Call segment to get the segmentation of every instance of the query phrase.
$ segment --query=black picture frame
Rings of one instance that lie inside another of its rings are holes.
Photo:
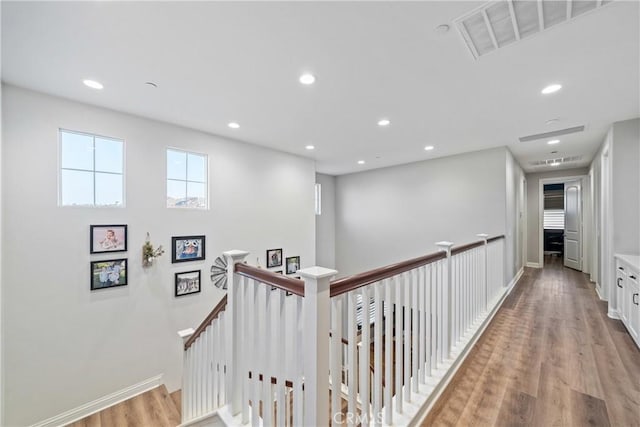
[[[206,254],[206,239],[205,235],[196,235],[192,236],[176,236],[172,237],[171,251],[172,257],[172,263],[190,262],[193,261],[205,260]]]
[[[116,259],[93,261],[90,264],[90,289],[93,290],[106,289],[128,285],[128,261],[126,257],[121,259]]]
[[[267,268],[278,267],[283,265],[283,252],[282,248],[278,249],[268,249],[266,252],[266,260]]]
[[[286,267],[285,265],[286,273],[287,275],[291,274],[295,274],[300,268],[300,256],[293,256],[291,257],[287,257],[286,260]]]
[[[108,225],[90,225],[90,254],[125,252],[127,251],[127,245],[128,237],[126,224],[112,224]]]
[[[201,292],[201,270],[193,270],[195,271],[179,272],[175,273],[174,290],[175,288],[175,297],[179,297],[193,294]]]

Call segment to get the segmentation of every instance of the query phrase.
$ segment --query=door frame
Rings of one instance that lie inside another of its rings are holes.
[[[539,218],[538,231],[539,231],[538,244],[538,255],[540,269],[544,267],[544,184],[563,184],[568,181],[573,181],[580,180],[581,183],[580,198],[582,204],[581,215],[581,220],[582,234],[584,237],[584,229],[585,225],[584,220],[584,183],[588,175],[579,175],[575,176],[563,176],[551,178],[540,178],[539,183],[538,214]],[[581,248],[581,257],[584,253],[584,249]],[[581,262],[581,268],[584,268],[584,262]],[[582,242],[583,246],[584,247],[584,242]]]

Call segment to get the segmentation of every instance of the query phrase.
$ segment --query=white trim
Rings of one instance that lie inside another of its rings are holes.
[[[535,268],[541,268],[543,267],[539,264],[541,263],[527,262],[526,265],[526,267]]]
[[[66,425],[72,423],[116,404],[136,396],[147,391],[160,386],[163,374],[161,374],[143,381],[90,402],[35,424],[31,427],[54,427]]]
[[[229,404],[223,407],[215,410],[193,419],[180,424],[176,427],[186,427],[191,426],[195,427],[214,426],[227,426],[236,424],[237,420],[237,425],[241,425],[241,419],[234,420],[234,418],[229,411]],[[241,418],[241,415],[237,416]]]
[[[596,281],[595,284],[595,289],[596,293],[600,300],[607,301],[607,298],[604,298],[600,292],[600,287],[598,283]]]
[[[588,175],[579,175],[577,176],[570,176],[550,178],[543,178],[539,179],[538,215],[539,216],[538,227],[538,263],[542,269],[544,265],[544,226],[543,222],[544,212],[544,184],[565,183],[566,181],[579,180],[581,181],[581,194],[583,191],[584,186],[582,181],[588,177]],[[581,211],[581,221],[584,226],[584,218]],[[582,193],[581,195],[581,201],[582,199]]]
[[[523,274],[524,270],[524,268],[520,268],[520,269],[513,278],[507,286],[508,292],[509,294],[513,288]]]
[[[619,310],[613,309],[609,304],[609,309],[607,313],[607,316],[610,318],[619,320],[621,319],[620,317]]]

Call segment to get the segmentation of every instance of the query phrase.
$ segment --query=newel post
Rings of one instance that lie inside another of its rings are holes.
[[[245,251],[235,250],[223,252],[227,265],[227,309],[225,346],[228,353],[227,360],[229,361],[226,367],[226,378],[227,400],[232,414],[235,415],[241,411],[242,399],[242,380],[241,367],[243,362],[240,344],[242,333],[239,322],[242,315],[239,304],[240,289],[238,281],[235,275],[235,264],[243,261],[249,253]]]
[[[444,346],[446,350],[446,357],[449,358],[451,353],[452,341],[453,310],[452,287],[452,270],[451,249],[453,245],[453,242],[445,241],[435,243],[440,248],[439,249],[446,252],[446,274],[444,275],[443,292],[443,298],[444,302],[443,309],[443,319],[447,320],[446,329],[444,336],[445,341]]]
[[[297,271],[305,283],[305,295],[303,299],[303,363],[304,385],[304,426],[314,426],[326,425],[329,412],[329,400],[328,396],[329,384],[329,344],[330,322],[330,280],[338,271],[319,267],[312,267]]]
[[[483,240],[484,244],[483,248],[483,252],[484,262],[483,261],[484,274],[482,280],[483,280],[484,298],[484,306],[486,310],[488,307],[488,245],[488,234],[482,233],[476,235]]]

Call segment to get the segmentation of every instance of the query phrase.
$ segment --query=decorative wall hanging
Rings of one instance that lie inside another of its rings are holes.
[[[142,248],[143,267],[149,267],[153,265],[154,260],[160,256],[165,252],[161,244],[158,248],[154,248],[150,241],[150,235],[147,231],[145,242]]]
[[[227,290],[227,263],[224,257],[217,257],[214,262],[211,268],[211,279],[216,287],[221,288],[219,289]]]
[[[296,256],[292,257],[287,257],[286,260],[286,274],[294,274],[297,272],[300,267],[300,256]]]
[[[200,282],[201,284],[201,273],[199,269],[195,271],[183,272],[175,273],[175,296],[177,297],[195,293],[199,293],[201,290]]]
[[[267,268],[282,266],[282,249],[270,249],[266,251]]]

